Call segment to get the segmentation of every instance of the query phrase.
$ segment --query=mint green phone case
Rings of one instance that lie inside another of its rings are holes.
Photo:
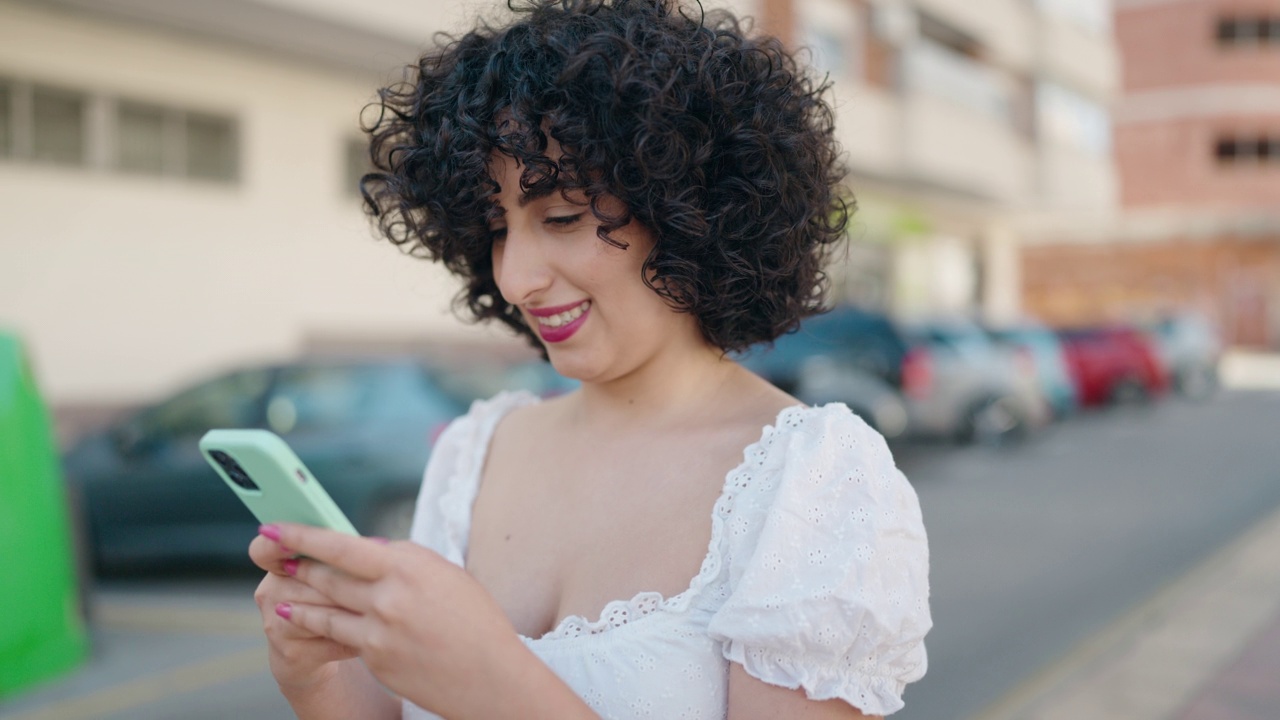
[[[198,443],[205,459],[262,524],[286,522],[322,527],[352,535],[358,535],[356,529],[286,443],[275,434],[265,430],[209,430]],[[237,466],[257,486],[256,490],[243,487],[231,478]],[[215,459],[213,453],[219,453],[235,462],[229,469]]]

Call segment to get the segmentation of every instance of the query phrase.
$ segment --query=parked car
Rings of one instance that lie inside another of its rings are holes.
[[[883,315],[846,306],[806,320],[797,331],[778,338],[772,345],[758,345],[735,357],[746,367],[809,405],[841,401],[887,438],[901,437],[907,429],[905,404],[900,388],[905,345],[892,324]]]
[[[283,436],[362,534],[405,537],[433,437],[449,420],[464,412],[469,399],[449,392],[436,369],[406,360],[320,360],[237,370],[196,385],[78,441],[64,456],[69,483],[82,497],[95,562],[99,568],[177,561],[247,562],[246,548],[256,531],[256,520],[207,464],[197,449],[197,440],[211,428],[265,428]]]
[[[1100,406],[1119,403],[1143,402],[1164,394],[1169,389],[1169,377],[1153,343],[1137,328],[1125,325],[1116,324],[1107,326],[1067,329],[1058,331],[1058,337],[1062,340],[1069,370],[1076,385],[1082,406]]]
[[[949,439],[962,444],[997,444],[1021,437],[1048,422],[1050,409],[1039,391],[1034,368],[1014,353],[997,346],[978,325],[965,319],[953,318],[903,324],[901,328],[910,348],[904,362],[904,386],[912,435]]]
[[[1047,403],[1053,419],[1060,420],[1074,413],[1080,407],[1076,387],[1066,363],[1065,352],[1062,343],[1051,329],[1041,324],[1030,322],[1024,322],[1020,324],[986,328],[989,335],[995,342],[1008,348],[1014,353],[1015,362],[1034,375],[1040,392]]]
[[[549,362],[540,359],[511,362],[498,358],[477,358],[465,364],[452,364],[448,366],[448,380],[451,390],[456,394],[479,398],[488,398],[500,392],[523,390],[543,398],[549,398],[570,392],[580,387],[580,381],[559,375]]]
[[[1223,350],[1223,343],[1219,334],[1204,316],[1190,312],[1172,313],[1141,326],[1153,343],[1161,362],[1169,372],[1173,390],[1184,396],[1194,398],[1206,398],[1213,394],[1219,386],[1218,368]]]

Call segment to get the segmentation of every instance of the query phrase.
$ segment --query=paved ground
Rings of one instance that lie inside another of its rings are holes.
[[[931,579],[935,626],[929,637],[930,669],[924,680],[908,689],[902,720],[956,720],[973,717],[1033,680],[1038,673],[1091,642],[1096,635],[1199,566],[1280,507],[1280,443],[1274,442],[1280,422],[1280,393],[1230,392],[1210,403],[1166,402],[1152,408],[1129,408],[1079,417],[1010,452],[953,451],[904,454],[899,461],[920,495],[933,556]]]
[[[1280,716],[1280,511],[1273,512],[1236,541],[1206,560],[1151,599],[1136,608],[976,716],[975,720],[1212,720],[1277,720]],[[1225,385],[1233,391],[1280,390],[1280,355],[1239,352],[1229,355],[1221,366]],[[1273,469],[1274,477],[1280,480],[1280,468]]]
[[[1280,512],[1275,513],[1153,598],[1133,610],[977,717],[981,720],[1078,720],[1082,718],[1128,720],[1275,720],[1280,717]]]

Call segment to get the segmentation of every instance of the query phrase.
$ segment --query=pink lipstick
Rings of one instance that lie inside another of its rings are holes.
[[[591,306],[589,301],[580,301],[575,303],[553,307],[543,308],[525,308],[528,312],[536,318],[534,325],[542,340],[549,343],[555,343],[562,342],[572,336],[584,323],[590,311]],[[556,318],[560,325],[553,325],[547,322],[542,322],[542,318]]]

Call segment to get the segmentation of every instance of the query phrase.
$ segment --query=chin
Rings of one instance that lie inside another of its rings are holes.
[[[550,363],[557,373],[566,378],[586,383],[596,383],[603,382],[609,379],[609,363],[603,359],[594,357],[587,353],[548,349],[548,355]]]

